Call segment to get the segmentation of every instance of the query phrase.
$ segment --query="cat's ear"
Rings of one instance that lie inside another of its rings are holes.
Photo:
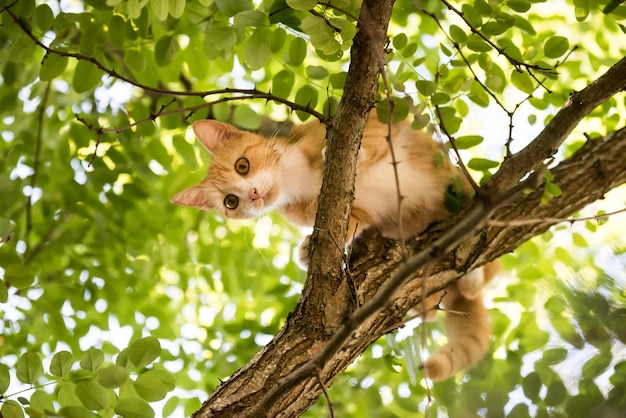
[[[231,137],[238,134],[238,129],[229,124],[208,119],[206,120],[200,120],[193,123],[193,128],[194,132],[204,147],[208,150],[211,155],[213,155],[215,149],[220,142],[225,138]]]
[[[182,206],[191,206],[203,210],[209,210],[213,209],[212,202],[209,201],[206,190],[201,184],[199,184],[188,188],[178,193],[172,197],[170,201],[175,204]]]

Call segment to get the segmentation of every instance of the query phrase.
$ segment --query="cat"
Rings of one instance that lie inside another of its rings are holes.
[[[213,120],[200,120],[193,124],[194,133],[212,158],[207,175],[201,182],[178,193],[170,200],[175,204],[216,211],[227,218],[256,218],[275,208],[295,225],[312,226],[315,220],[326,148],[326,127],[317,121],[296,125],[287,137],[264,137],[240,130],[231,125]],[[404,196],[399,217],[393,165],[387,140],[388,125],[379,120],[373,110],[366,124],[357,160],[354,201],[349,219],[349,241],[367,228],[376,227],[386,236],[395,239],[410,237],[422,232],[428,225],[450,216],[446,206],[446,195],[468,196],[471,189],[456,167],[449,163],[441,146],[426,132],[413,130],[408,121],[392,124],[391,141],[394,151],[401,192]],[[492,273],[479,269],[469,274],[447,288],[441,304],[448,309],[470,313],[466,316],[448,313],[446,322],[448,343],[433,354],[424,364],[425,374],[433,380],[443,380],[478,362],[486,352],[490,333],[487,315],[480,296],[483,285],[491,279]],[[306,265],[309,257],[309,236],[300,247],[300,261]],[[422,307],[430,308],[438,303],[442,296],[441,292],[428,298]]]

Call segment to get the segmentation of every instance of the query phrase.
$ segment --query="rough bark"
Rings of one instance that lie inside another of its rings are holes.
[[[374,32],[383,36],[364,36],[362,30],[355,40],[349,79],[338,115],[329,128],[328,163],[320,203],[310,273],[300,302],[276,337],[246,365],[218,387],[195,415],[199,417],[298,416],[316,401],[322,390],[320,383],[327,386],[376,339],[399,326],[405,313],[422,299],[422,284],[427,284],[427,295],[443,288],[464,274],[516,248],[530,238],[548,229],[550,222],[504,226],[488,225],[463,236],[462,243],[428,266],[428,279],[423,279],[424,268],[417,270],[414,279],[408,282],[375,314],[365,320],[345,343],[338,346],[319,365],[319,369],[300,373],[294,380],[294,371],[321,352],[339,327],[360,304],[367,303],[398,269],[402,261],[402,253],[397,243],[380,237],[375,231],[369,231],[356,241],[352,251],[349,277],[342,268],[341,244],[346,234],[347,214],[352,200],[355,158],[365,118],[373,97],[369,95],[377,84],[378,70],[375,48],[381,49],[392,1],[365,1],[364,5],[376,20]],[[565,218],[626,181],[626,167],[621,156],[626,155],[626,127],[601,138],[590,140],[572,156],[551,170],[564,194],[541,205],[542,188],[496,210],[492,219],[509,221],[522,219]],[[493,195],[514,185],[546,158],[552,155],[581,119],[600,103],[626,88],[626,59],[622,59],[602,77],[581,92],[574,94],[541,135],[526,148],[507,160],[485,190]],[[464,219],[472,211],[471,207],[453,219],[432,226],[424,234],[407,242],[412,253],[426,248]]]

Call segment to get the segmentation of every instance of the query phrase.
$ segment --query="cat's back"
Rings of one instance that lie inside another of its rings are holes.
[[[402,214],[405,236],[413,235],[424,229],[429,223],[441,219],[447,215],[444,205],[444,192],[458,172],[448,161],[442,148],[427,132],[414,130],[409,121],[392,124],[390,128],[373,114],[370,118],[363,135],[362,148],[365,154],[363,160],[357,168],[354,207],[366,213],[385,235],[395,238],[399,237],[398,196],[402,195]],[[387,139],[390,135],[393,157]],[[396,174],[399,185],[399,192],[396,187]]]

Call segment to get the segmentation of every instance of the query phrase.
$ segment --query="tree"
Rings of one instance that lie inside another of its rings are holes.
[[[558,11],[548,4],[519,0],[504,2],[393,1],[227,0],[94,0],[73,4],[19,0],[1,2],[1,74],[0,301],[3,306],[0,371],[1,415],[124,416],[184,415],[209,416],[290,416],[340,413],[344,416],[404,416],[417,413],[531,416],[623,415],[626,409],[623,213],[610,217],[587,206],[608,195],[606,210],[622,211],[626,142],[624,90],[626,86],[625,5],[614,2],[567,2]],[[204,156],[186,132],[190,121],[208,117],[227,120],[245,129],[275,132],[287,117],[303,120],[313,116],[328,124],[327,160],[307,281],[291,259],[291,246],[301,233],[275,216],[245,225],[169,205],[169,197],[204,173]],[[366,116],[373,105],[396,120],[412,117],[415,128],[433,127],[480,186],[472,203],[448,220],[401,244],[370,231],[353,245],[347,260],[337,243],[345,237],[359,140]],[[417,354],[437,346],[422,332],[392,332],[407,325],[405,314],[425,297],[485,263],[501,257],[506,273],[494,291],[492,353],[479,366],[453,379],[432,385],[422,378]]]

